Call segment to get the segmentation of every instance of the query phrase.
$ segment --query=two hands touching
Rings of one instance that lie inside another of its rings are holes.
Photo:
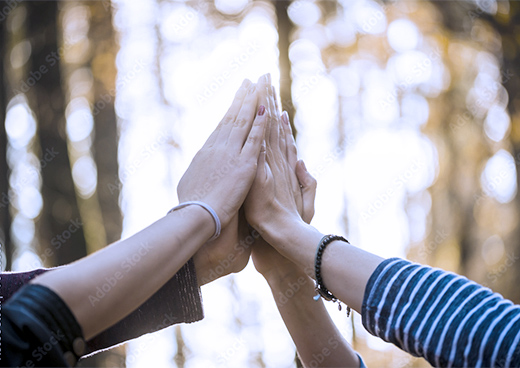
[[[247,264],[251,255],[258,271],[267,278],[271,273],[294,268],[295,264],[279,254],[268,243],[271,238],[266,230],[274,223],[281,223],[287,220],[311,222],[314,212],[314,199],[316,191],[316,181],[307,171],[303,162],[297,160],[297,152],[286,111],[280,115],[274,89],[271,85],[270,75],[263,75],[255,85],[246,79],[239,89],[231,106],[218,126],[195,157],[179,183],[177,190],[180,203],[192,200],[198,200],[208,204],[215,209],[221,221],[222,231],[217,239],[206,242],[195,254],[194,259],[200,286],[221,276],[242,270]],[[284,263],[286,267],[278,267],[278,263]],[[251,234],[251,227],[257,231]]]
[[[313,216],[316,182],[297,158],[297,153],[286,112],[280,116],[269,74],[265,75],[255,84],[244,80],[225,116],[192,161],[177,188],[180,203],[197,201],[196,205],[181,206],[129,238],[118,241],[65,267],[45,273],[29,282],[50,289],[65,303],[80,327],[84,339],[89,340],[134,311],[154,294],[193,257],[199,285],[244,268],[251,255],[255,266],[269,284],[281,315],[296,345],[304,366],[359,366],[360,360],[333,324],[321,301],[314,301],[315,290],[312,275],[316,245],[324,235],[308,224]],[[334,242],[329,245],[329,254],[336,252],[340,256],[323,259],[322,276],[329,289],[359,312],[365,284],[380,260],[371,258],[356,269],[345,268],[341,259],[351,259],[355,262],[368,255]],[[108,280],[114,279],[119,274],[117,281],[106,294],[93,305],[87,301]],[[129,272],[121,273],[124,260],[137,254],[142,255]]]
[[[230,272],[238,272],[245,267],[251,254],[256,270],[267,280],[283,320],[296,346],[304,367],[327,366],[360,366],[360,359],[335,326],[321,300],[314,301],[315,287],[312,279],[314,251],[309,248],[305,251],[313,260],[298,255],[303,252],[298,246],[298,242],[288,242],[292,232],[308,225],[314,214],[314,202],[316,191],[316,181],[307,170],[303,162],[297,158],[297,152],[287,113],[280,114],[274,89],[271,85],[270,76],[261,76],[256,85],[246,80],[238,91],[232,104],[225,117],[196,156],[178,186],[179,202],[198,200],[210,204],[221,217],[222,229],[220,237],[203,245],[194,256],[196,271],[200,286]],[[202,197],[191,193],[206,193]],[[310,230],[315,237],[318,232]],[[249,228],[255,229],[251,235]],[[226,175],[218,175],[225,171]]]

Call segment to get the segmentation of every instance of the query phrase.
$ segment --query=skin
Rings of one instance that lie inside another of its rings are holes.
[[[260,154],[257,174],[245,204],[247,221],[271,245],[281,254],[304,270],[314,270],[315,255],[317,246],[324,234],[305,222],[298,211],[299,200],[296,195],[298,184],[291,166],[295,159],[295,154],[289,155],[285,160],[281,154],[276,154],[277,147],[275,142],[279,142],[280,129],[276,129],[271,126],[267,138],[271,143],[270,148]],[[334,241],[327,247],[322,260],[321,271],[324,284],[335,296],[360,313],[361,311],[364,294],[369,278],[383,259],[344,242]]]
[[[248,226],[243,209],[241,209],[231,220],[229,224],[223,229],[220,236],[213,241],[205,243],[197,252],[194,256],[194,262],[199,286],[204,285],[218,278],[232,273],[236,273],[244,269],[248,262],[251,254],[252,243]],[[267,106],[267,91],[271,84],[271,79],[269,73],[257,79],[256,90],[258,97],[258,105]],[[181,197],[184,193],[185,187],[179,186],[178,190],[179,194],[179,203],[181,203]],[[270,109],[266,109],[266,114],[270,113]]]
[[[259,238],[252,249],[252,258],[256,269],[264,276],[270,287],[278,309],[295,344],[304,367],[320,367],[359,366],[359,360],[355,352],[337,329],[325,308],[322,300],[315,301],[313,297],[316,293],[314,289],[314,282],[303,269],[271,247],[264,239]],[[296,209],[305,223],[310,223],[314,213],[314,202],[316,191],[316,181],[307,171],[303,161],[297,161],[296,148],[286,112],[280,120],[273,92],[270,88],[268,96],[260,95],[260,103],[263,103],[262,98],[268,98],[265,102],[269,109],[270,124],[267,139],[267,152],[266,165],[282,165],[289,175],[290,186],[284,193],[291,193]],[[246,200],[245,206],[249,211],[255,204],[256,194],[253,188]],[[272,170],[273,176],[282,173]],[[312,274],[312,268],[305,270]]]
[[[123,318],[149,298],[179,270],[214,233],[215,227],[213,220],[207,211],[198,206],[188,206],[164,217],[130,238],[115,243],[66,267],[49,272],[33,280],[32,283],[43,285],[57,293],[69,307],[82,329],[85,338],[89,339]],[[258,159],[262,146],[267,116],[258,113],[256,86],[246,79],[237,93],[231,106],[221,122],[195,157],[179,183],[178,192],[180,201],[199,200],[211,206],[217,213],[224,229],[232,223],[248,193],[257,171]],[[124,274],[94,306],[88,297],[95,295],[99,287],[116,277],[116,271]],[[225,175],[215,177],[215,171],[206,169],[222,167],[222,163],[228,164],[228,170]],[[123,265],[125,261],[133,266],[127,272]]]

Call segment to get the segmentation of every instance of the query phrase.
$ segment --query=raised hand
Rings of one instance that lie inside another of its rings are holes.
[[[291,135],[288,116],[284,113],[282,118],[279,114],[273,87],[268,87],[265,99],[269,121],[266,134],[266,150],[260,153],[256,176],[244,206],[247,220],[271,245],[274,228],[287,221],[302,221],[301,217],[303,202],[300,186],[295,174],[297,164],[296,149]],[[264,96],[259,95],[260,102]]]
[[[262,145],[267,117],[262,106],[257,107],[257,99],[256,86],[246,79],[236,94],[234,101],[219,125],[196,155],[180,181],[177,190],[180,202],[197,200],[208,204],[215,210],[220,219],[222,227],[226,227],[237,213],[245,198],[255,177],[259,155]]]
[[[295,143],[289,123],[287,113],[283,112],[281,119],[283,123],[280,125],[282,129],[279,139],[284,141],[279,145],[281,153],[284,157],[288,166],[299,185],[299,189],[294,192],[294,200],[298,207],[299,212],[303,220],[308,224],[312,220],[314,213],[314,203],[316,192],[316,181],[306,169],[303,161],[297,161],[297,151]],[[301,277],[302,270],[295,264],[280,254],[266,242],[263,238],[259,238],[255,243],[252,250],[252,257],[255,267],[265,278],[270,280],[278,278],[284,279],[290,274],[299,274]],[[304,270],[308,272],[312,272],[312,270]]]
[[[241,271],[247,264],[249,260],[251,252],[251,247],[256,239],[249,234],[249,232],[243,209],[234,215],[227,226],[224,227],[220,235],[217,239],[205,243],[197,252],[194,256],[194,262],[199,286],[206,284],[220,277],[233,273]],[[258,106],[267,106],[267,101],[265,97],[267,88],[270,84],[270,77],[267,73],[259,78],[255,88],[255,91],[258,97]],[[237,92],[237,98],[242,98],[244,91]]]

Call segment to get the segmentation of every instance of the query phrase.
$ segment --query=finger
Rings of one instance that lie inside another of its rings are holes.
[[[247,159],[258,160],[260,154],[263,146],[262,152],[265,157],[265,145],[264,140],[265,128],[267,124],[267,118],[266,109],[262,104],[259,108],[253,123],[241,152],[245,157]]]
[[[273,93],[274,103],[275,109],[277,116],[281,116],[280,115],[281,108],[280,110],[278,100],[278,95],[275,88],[273,87],[272,89]]]
[[[258,159],[258,168],[257,175],[260,175],[260,178],[262,182],[266,180],[267,178],[267,172],[266,151],[266,146],[264,141],[261,146],[261,147]]]
[[[268,101],[270,116],[269,144],[271,147],[271,149],[276,148],[278,149],[279,145],[279,122],[274,101],[273,88],[272,86],[268,86]]]
[[[224,127],[228,128],[234,123],[235,119],[239,112],[241,108],[243,101],[247,94],[247,92],[252,84],[251,80],[245,79],[240,87],[237,91],[235,95],[234,99],[230,107],[220,122],[217,127],[207,140],[206,144],[213,145],[218,139],[219,134],[221,133]],[[224,136],[227,137],[227,135]]]
[[[288,162],[287,159],[288,158],[287,153],[287,144],[286,137],[284,129],[282,117],[279,120],[279,130],[278,128],[279,134],[279,145],[280,151],[283,157],[284,161]],[[293,171],[294,173],[294,168]]]
[[[243,102],[239,112],[234,122],[231,126],[228,136],[227,141],[228,146],[234,151],[239,152],[243,148],[244,144],[247,139],[251,129],[255,116],[259,110],[257,108],[257,104],[258,96],[256,92],[256,85],[251,85]]]
[[[306,223],[310,223],[314,215],[315,209],[314,205],[316,193],[317,183],[316,179],[308,172],[303,161],[299,160],[296,166],[296,175],[302,187],[301,187],[303,203],[303,211],[302,218]]]
[[[267,109],[268,105],[269,107],[267,98],[268,92],[268,88],[271,84],[271,77],[269,73],[268,73],[264,75],[263,75],[258,79],[257,86],[258,102],[258,106],[262,105],[266,107]],[[269,129],[267,126],[266,130],[266,134],[265,139],[267,140],[269,139],[268,134],[269,136]]]
[[[281,117],[286,144],[286,151],[287,161],[289,162],[290,168],[294,171],[296,167],[297,159],[297,149],[291,127],[290,125],[289,118],[287,111],[284,111]]]

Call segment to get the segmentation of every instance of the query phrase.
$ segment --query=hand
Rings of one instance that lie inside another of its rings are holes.
[[[234,216],[229,224],[222,230],[221,234],[217,239],[205,243],[197,252],[194,256],[194,263],[199,287],[219,278],[232,273],[240,272],[248,263],[251,252],[251,247],[254,242],[254,238],[249,235],[247,223],[242,210]]]
[[[206,284],[220,277],[233,273],[240,272],[248,263],[251,252],[251,247],[256,240],[249,234],[247,222],[245,219],[244,211],[240,210],[231,220],[229,224],[223,228],[219,237],[213,241],[205,243],[197,252],[194,257],[194,262],[199,286]],[[259,104],[266,106],[267,102],[265,97],[268,85],[270,87],[270,75],[268,74],[259,78],[256,86],[256,90],[259,97]]]
[[[266,98],[267,113],[269,120],[266,137],[267,149],[260,154],[256,176],[250,191],[244,204],[247,221],[272,245],[272,233],[276,232],[276,228],[288,221],[302,222],[301,214],[303,205],[302,192],[295,174],[297,163],[296,149],[290,129],[289,121],[286,112],[280,118],[273,89],[269,86]],[[264,96],[260,95],[261,103]],[[312,190],[307,187],[306,191]]]
[[[201,149],[195,156],[179,183],[177,191],[180,202],[195,200],[205,202],[215,210],[224,228],[228,225],[242,204],[248,192],[255,177],[259,155],[262,145],[267,118],[261,105],[257,110],[257,95],[255,85],[246,79],[239,89],[231,106],[222,120]]]
[[[313,277],[313,269],[303,270],[294,263],[282,255],[266,242],[263,238],[259,238],[252,247],[251,255],[256,269],[260,273],[270,282],[277,280],[283,280],[287,277],[293,277],[298,273],[298,278],[302,273],[311,274],[309,276]],[[304,221],[309,224],[312,219],[314,214],[314,203],[316,192],[316,181],[306,169],[304,163],[300,159],[297,163],[295,172],[298,180],[302,184],[301,193],[303,206],[301,215]]]
[[[292,176],[296,175],[296,181],[299,182],[301,189],[294,193],[296,203],[300,204],[298,210],[303,219],[306,223],[310,223],[314,215],[314,204],[317,182],[307,170],[302,160],[296,162],[297,151],[293,136],[288,121],[287,113],[284,112],[281,119],[285,122],[282,125],[282,131],[285,142],[285,152],[281,152],[292,171]],[[279,253],[266,242],[263,238],[259,238],[255,243],[252,250],[252,256],[255,267],[266,279],[277,278],[283,279],[290,274],[299,273],[304,272],[299,267]]]

